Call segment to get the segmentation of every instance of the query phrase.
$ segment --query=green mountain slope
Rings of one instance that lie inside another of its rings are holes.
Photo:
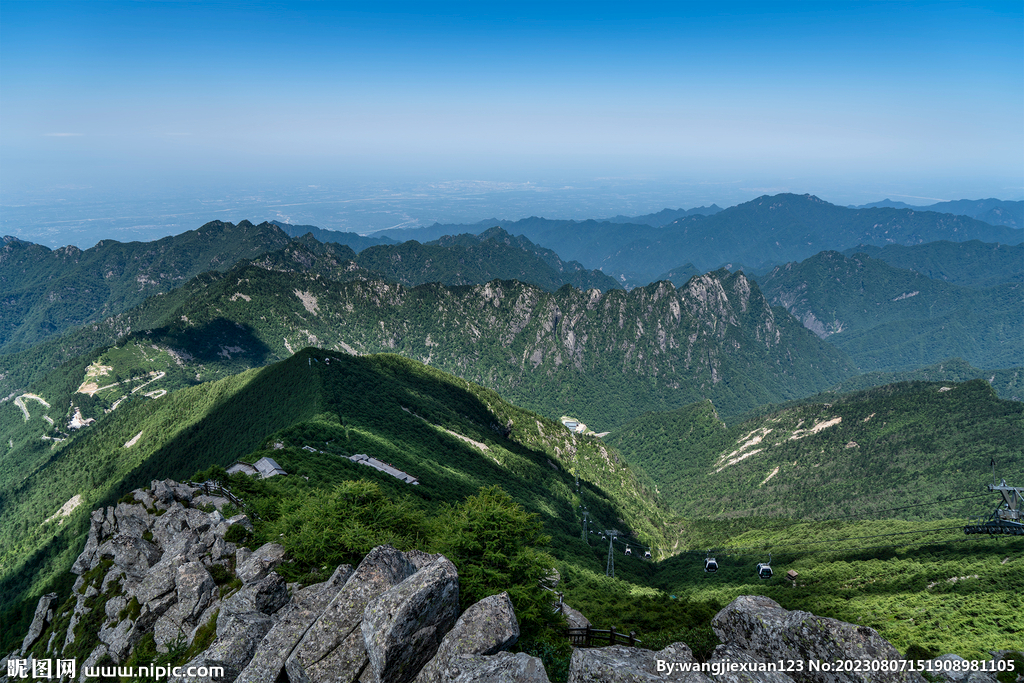
[[[196,230],[148,243],[104,240],[86,251],[71,246],[55,250],[7,237],[0,251],[0,297],[5,303],[0,309],[0,352],[8,353],[22,349],[70,328],[130,309],[154,294],[167,292],[199,274],[211,270],[226,270],[240,260],[252,258],[264,252],[282,248],[288,241],[287,235],[268,222],[255,226],[245,220],[237,225],[214,221]]]
[[[999,399],[985,381],[976,380],[961,384],[908,382],[855,393],[824,403],[810,403],[765,414],[727,429],[706,401],[668,413],[648,414],[634,421],[606,439],[632,464],[648,474],[667,503],[684,514],[700,517],[780,516],[795,519],[841,519],[901,506],[943,499],[952,501],[904,513],[914,520],[975,515],[985,511],[973,500],[954,500],[979,494],[991,479],[990,460],[995,459],[997,471],[1012,475],[1024,468],[1024,403]]]
[[[774,305],[782,305],[819,336],[847,352],[864,371],[897,371],[932,364],[951,357],[960,357],[980,368],[1004,368],[1024,365],[1024,342],[1019,331],[1024,328],[1024,283],[1009,283],[982,290],[960,287],[926,277],[917,272],[900,269],[860,254],[848,258],[836,252],[822,252],[800,263],[777,268],[759,281],[767,296]]]
[[[453,286],[484,283],[494,279],[515,279],[553,291],[567,284],[582,289],[596,288],[604,291],[618,287],[616,281],[599,271],[589,271],[576,261],[564,262],[551,250],[538,247],[524,237],[513,237],[500,228],[493,228],[477,236],[471,235],[447,236],[426,244],[410,241],[397,245],[384,245],[366,248],[355,259],[362,267],[381,273],[387,280],[411,286],[432,282]]]
[[[507,403],[495,393],[410,360],[391,355],[357,357],[308,348],[277,364],[157,397],[140,396],[81,431],[17,481],[4,481],[0,498],[0,585],[5,596],[21,596],[66,572],[84,539],[89,512],[154,479],[184,479],[210,465],[226,466],[239,457],[270,455],[290,472],[308,476],[311,482],[366,478],[435,510],[444,502],[461,500],[483,486],[498,484],[543,521],[546,531],[560,541],[556,554],[599,567],[597,558],[579,538],[575,510],[583,503],[599,518],[636,533],[646,544],[667,545],[666,517],[617,454],[592,437],[572,434],[561,425]],[[417,477],[417,488],[346,459],[354,453],[366,453]],[[66,519],[47,521],[65,502],[80,495],[80,506]],[[574,475],[584,482],[577,492]]]
[[[1024,282],[1024,244],[1013,245],[984,243],[977,240],[971,240],[966,242],[937,241],[919,245],[906,246],[902,245],[870,246],[862,245],[843,252],[848,257],[861,252],[874,259],[883,261],[897,268],[912,270],[934,279],[965,287],[985,288],[1005,283]]]

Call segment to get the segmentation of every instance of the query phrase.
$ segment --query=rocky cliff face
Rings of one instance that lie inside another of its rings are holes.
[[[214,370],[219,348],[238,347],[233,362],[263,363],[268,352],[282,358],[309,344],[357,353],[395,352],[494,389],[525,406],[545,414],[563,414],[568,404],[587,424],[613,426],[646,410],[665,410],[710,397],[723,414],[738,414],[764,403],[822,391],[856,371],[845,355],[822,343],[785,312],[773,310],[756,285],[741,273],[715,272],[696,277],[679,289],[667,281],[632,290],[586,291],[565,287],[554,292],[514,281],[497,281],[469,287],[449,287],[433,284],[411,288],[375,280],[340,283],[326,279],[249,267],[236,269],[189,300],[167,327],[146,341],[164,343],[206,360],[205,373]],[[211,336],[208,331],[225,315],[240,326]]]
[[[94,511],[87,546],[72,569],[79,577],[68,600],[58,607],[55,593],[41,598],[33,622],[20,650],[0,661],[0,683],[18,678],[27,660],[75,659],[77,681],[99,675],[104,666],[181,666],[169,672],[171,682],[201,680],[243,683],[428,683],[480,681],[546,683],[549,679],[541,660],[524,653],[509,653],[519,636],[518,622],[507,594],[491,595],[459,614],[457,568],[443,556],[378,546],[355,568],[342,564],[324,581],[311,585],[288,584],[274,569],[288,560],[282,547],[271,542],[252,551],[226,538],[244,538],[251,525],[244,514],[226,518],[215,509],[228,501],[206,495],[200,489],[168,480],[134,492],[132,501]],[[871,629],[782,608],[769,598],[740,596],[712,620],[721,642],[708,663],[699,664],[685,644],[678,642],[659,652],[621,646],[573,651],[569,683],[596,681],[722,681],[924,683],[917,672],[872,672],[869,663],[900,659],[900,653]],[[810,671],[805,664],[812,660],[829,663],[858,660],[868,663],[867,672]],[[805,662],[802,670],[771,671],[778,662]],[[974,672],[964,683],[994,683],[996,677]]]

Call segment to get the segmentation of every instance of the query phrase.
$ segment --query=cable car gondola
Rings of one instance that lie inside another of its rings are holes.
[[[714,573],[718,571],[718,564],[715,558],[710,556],[710,550],[708,550],[708,553],[705,559],[704,564],[704,571],[707,573]]]
[[[649,550],[645,550],[644,555],[644,559],[646,559],[648,560],[652,558],[651,554]]]
[[[627,544],[624,555],[628,555],[630,556],[632,555],[632,551],[630,546],[628,545]]]
[[[771,554],[769,554],[768,562],[762,562],[757,565],[757,573],[760,579],[765,580],[772,578],[773,572],[770,565],[771,559]]]

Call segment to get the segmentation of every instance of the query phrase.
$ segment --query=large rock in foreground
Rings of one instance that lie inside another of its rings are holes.
[[[697,664],[689,647],[683,643],[675,643],[658,652],[621,645],[600,648],[574,649],[570,665],[568,683],[653,683],[668,680],[690,683],[712,683],[712,679],[703,673],[692,671],[681,671],[679,665]]]
[[[712,620],[712,628],[720,640],[762,662],[777,662],[781,660],[793,660],[804,663],[804,671],[785,672],[796,681],[820,683],[859,682],[884,683],[925,683],[920,673],[910,672],[869,671],[810,671],[807,665],[811,660],[831,664],[840,660],[898,660],[903,658],[895,647],[870,628],[814,615],[808,612],[784,610],[777,602],[763,596],[740,596],[720,611]]]

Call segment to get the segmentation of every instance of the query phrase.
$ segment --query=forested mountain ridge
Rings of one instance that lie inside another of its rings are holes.
[[[975,380],[961,384],[912,382],[896,384],[773,411],[727,428],[707,401],[669,412],[647,414],[605,439],[651,478],[669,505],[686,515],[740,517],[751,514],[799,519],[839,519],[916,502],[958,498],[978,493],[991,478],[990,463],[994,458],[998,472],[1018,473],[1024,465],[1024,403],[999,399],[985,381]],[[913,518],[934,519],[981,515],[986,508],[972,499],[906,512]]]
[[[863,371],[893,371],[936,363],[951,357],[961,357],[976,367],[994,369],[1024,365],[1024,341],[1019,333],[1024,327],[1024,283],[1007,283],[984,289],[966,288],[929,278],[917,272],[894,267],[860,253],[849,257],[835,252],[822,252],[799,263],[785,264],[759,280],[767,298],[775,305],[784,306],[808,328],[848,353]]]
[[[211,465],[228,466],[237,458],[273,457],[291,475],[308,476],[310,485],[321,487],[345,479],[369,479],[398,498],[409,497],[431,512],[475,493],[480,487],[499,484],[529,511],[539,514],[547,532],[559,539],[555,555],[599,568],[599,560],[579,538],[574,511],[583,503],[599,518],[654,545],[670,545],[671,527],[664,512],[615,451],[596,438],[572,433],[559,424],[506,402],[494,392],[410,360],[391,355],[359,357],[311,348],[272,365],[155,398],[140,398],[107,415],[55,451],[49,460],[13,482],[6,480],[0,502],[0,579],[5,609],[13,599],[64,574],[81,548],[91,509],[111,503],[135,487],[164,478],[183,480]],[[355,453],[366,453],[418,478],[418,487],[348,460]],[[68,515],[53,515],[77,494],[79,503]],[[584,481],[577,491],[574,476]]]
[[[476,236],[469,234],[446,236],[425,244],[410,240],[398,245],[373,246],[361,251],[355,259],[362,267],[378,272],[387,280],[410,286],[434,282],[452,286],[478,284],[496,279],[508,280],[515,279],[553,291],[567,284],[582,289],[596,288],[605,291],[619,286],[615,280],[599,271],[588,270],[576,261],[564,262],[554,251],[538,247],[523,236],[513,237],[498,226]]]
[[[66,329],[128,310],[153,295],[167,292],[203,272],[214,270],[225,270],[241,260],[283,247],[290,240],[287,235],[270,223],[255,225],[245,220],[236,225],[214,220],[195,230],[151,242],[122,243],[105,239],[85,251],[72,246],[53,250],[8,236],[0,249],[0,297],[5,305],[0,308],[0,351],[7,353],[26,348]]]

